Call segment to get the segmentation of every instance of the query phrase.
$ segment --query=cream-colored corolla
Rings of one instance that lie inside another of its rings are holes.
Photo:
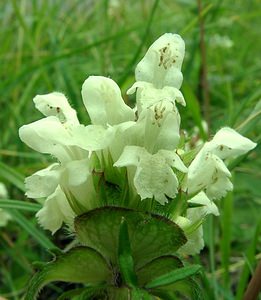
[[[231,174],[223,161],[225,159],[238,156],[246,153],[254,148],[256,144],[250,140],[244,137],[231,128],[225,127],[218,131],[211,141],[205,143],[188,168],[187,181],[187,189],[189,194],[193,194],[202,190],[205,190],[207,196],[211,199],[218,199],[225,196],[227,192],[232,190],[233,186],[229,178]]]

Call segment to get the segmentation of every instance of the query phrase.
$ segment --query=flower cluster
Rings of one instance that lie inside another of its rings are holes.
[[[218,215],[218,209],[212,200],[221,198],[232,189],[231,175],[223,160],[243,154],[254,148],[256,144],[237,133],[233,129],[225,127],[218,131],[211,141],[206,143],[197,151],[186,151],[186,147],[180,143],[180,117],[176,103],[185,106],[186,104],[180,89],[183,78],[181,71],[185,50],[184,40],[177,34],[166,33],[153,43],[137,66],[135,73],[136,82],[126,93],[131,94],[136,92],[136,107],[132,109],[124,103],[119,86],[111,79],[100,76],[89,76],[82,86],[83,101],[92,124],[85,126],[79,123],[75,110],[71,107],[63,94],[57,93],[36,96],[33,100],[37,109],[43,114],[45,118],[21,127],[19,132],[21,140],[35,150],[44,153],[51,154],[57,161],[45,169],[39,171],[26,179],[27,196],[38,200],[43,203],[43,207],[37,214],[40,224],[54,233],[65,223],[71,230],[74,217],[92,209],[105,205],[121,206],[149,210],[156,206],[161,207],[160,211],[168,210],[173,202],[175,209],[167,211],[168,217],[181,226],[187,235],[188,243],[181,249],[183,253],[190,254],[197,253],[203,246],[201,221],[208,214]],[[179,209],[180,205],[174,205],[177,201],[182,202],[183,209]]]

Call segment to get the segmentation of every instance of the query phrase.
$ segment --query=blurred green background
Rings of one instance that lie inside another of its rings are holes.
[[[179,33],[186,42],[186,54],[182,69],[184,77],[183,92],[188,105],[185,109],[180,108],[182,119],[182,127],[189,132],[193,131],[194,125],[200,127],[203,119],[210,119],[210,134],[212,135],[222,126],[229,125],[256,142],[260,141],[261,88],[260,84],[261,66],[260,54],[261,2],[257,0],[219,1],[202,1],[200,13],[198,1],[186,0],[133,1],[129,0],[88,0],[84,1],[76,0],[12,0],[0,2],[0,135],[0,180],[6,184],[11,199],[31,201],[24,196],[23,183],[24,177],[45,166],[50,158],[32,151],[19,140],[18,127],[41,118],[40,113],[35,110],[32,100],[36,94],[44,94],[54,91],[63,92],[77,111],[82,124],[88,124],[89,119],[83,105],[80,93],[82,84],[89,75],[101,75],[110,77],[118,83],[124,93],[133,84],[135,66],[152,42],[165,32]],[[206,220],[206,241],[208,246],[197,259],[206,266],[205,284],[206,288],[206,299],[241,299],[249,277],[261,252],[260,237],[261,194],[260,147],[257,147],[249,156],[242,159],[241,163],[232,165],[235,191],[219,202],[222,217]],[[8,299],[21,299],[26,282],[33,272],[32,260],[47,260],[51,257],[44,248],[43,235],[62,247],[69,241],[63,231],[53,237],[39,228],[32,212],[21,210],[7,227],[0,229],[0,294]],[[200,47],[200,23],[205,26],[204,41],[206,60],[203,64],[207,71],[207,86],[209,90],[209,110],[204,109],[204,94],[201,87],[202,51]],[[64,287],[57,285],[51,287],[52,293],[44,295],[42,299],[56,299],[55,293]],[[133,100],[123,95],[126,102],[133,106]]]

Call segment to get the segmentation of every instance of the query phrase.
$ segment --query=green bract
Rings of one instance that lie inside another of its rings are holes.
[[[195,281],[190,277],[200,270],[199,266],[184,267],[179,258],[175,255],[177,250],[187,242],[182,230],[174,223],[162,216],[134,211],[129,209],[116,207],[103,207],[91,211],[75,218],[75,233],[82,246],[78,246],[63,254],[59,254],[52,262],[42,265],[40,270],[34,275],[29,285],[25,300],[36,299],[37,295],[42,287],[52,281],[59,281],[85,284],[86,288],[76,290],[75,292],[86,297],[82,299],[91,299],[95,297],[100,297],[99,299],[142,299],[155,299],[159,297],[168,295],[170,300],[177,293],[181,293],[190,297],[195,295],[199,297],[200,293]]]

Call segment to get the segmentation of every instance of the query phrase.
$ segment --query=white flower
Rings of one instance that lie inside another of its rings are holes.
[[[67,99],[62,93],[54,92],[49,94],[43,95],[37,95],[33,100],[35,104],[35,106],[43,115],[48,116],[57,116],[61,123],[66,123],[74,125],[79,124],[79,123],[76,112],[69,104]]]
[[[203,205],[199,207],[189,208],[186,213],[186,217],[179,216],[175,222],[183,229],[188,240],[186,244],[179,249],[179,253],[186,255],[193,255],[197,254],[202,250],[204,246],[203,233],[203,229],[202,224],[203,220],[208,214],[212,214],[218,217],[219,212],[217,207],[214,202],[207,197],[205,193],[201,192],[187,202],[197,204]]]
[[[202,225],[198,224],[194,230],[190,231],[189,229],[193,226],[193,222],[187,218],[181,216],[180,215],[176,221],[176,222],[181,228],[184,232],[186,236],[187,240],[186,244],[179,248],[178,252],[183,255],[193,255],[197,254],[204,248],[203,229]]]
[[[155,111],[155,122],[159,123],[160,119],[164,120],[164,115],[170,111],[180,124],[180,117],[176,105],[177,102],[185,106],[185,101],[182,94],[179,90],[183,79],[181,71],[181,67],[184,56],[185,47],[184,42],[180,36],[175,34],[166,33],[154,42],[148,50],[144,57],[137,66],[135,72],[136,82],[126,93],[131,94],[137,90],[136,98],[138,114],[139,115],[148,109]]]
[[[173,87],[179,89],[181,86],[183,78],[181,71],[180,72],[184,56],[185,50],[185,45],[183,39],[179,35],[170,33],[165,33],[153,43],[150,47],[142,60],[138,64],[136,68],[135,73],[136,81],[140,81],[152,83],[156,89],[161,89],[166,86]]]
[[[123,138],[126,142],[125,141],[125,145],[135,145],[143,147],[152,154],[157,153],[160,149],[171,150],[175,150],[179,142],[180,137],[179,132],[179,123],[175,115],[170,112],[163,112],[162,118],[158,116],[160,110],[159,106],[156,111],[148,110],[143,113],[139,118],[137,122],[132,124],[125,130]]]
[[[50,230],[53,234],[61,227],[64,222],[70,226],[72,226],[75,215],[71,207],[68,202],[68,200],[66,196],[59,185],[58,185],[56,189],[46,200],[42,209],[40,209],[36,215],[39,220],[40,224],[46,229]]]
[[[48,167],[37,172],[30,176],[25,179],[26,192],[26,196],[30,198],[38,199],[39,198],[47,197],[54,192],[57,187],[58,186],[61,174],[60,164],[56,163],[54,163]]]
[[[184,42],[180,36],[175,34],[168,33],[163,35],[152,44],[143,58],[137,66],[135,71],[136,83],[128,90],[127,94],[132,94],[137,90],[136,96],[138,119],[137,125],[127,131],[133,136],[137,136],[135,145],[143,146],[152,154],[157,153],[160,149],[172,150],[176,149],[179,141],[179,134],[180,116],[176,106],[176,102],[185,105],[185,101],[183,96],[179,89],[182,82],[182,74],[180,70],[184,56],[185,47]]]
[[[19,130],[19,135],[22,141],[35,150],[43,153],[47,153],[53,155],[58,158],[59,161],[68,161],[72,159],[79,159],[84,158],[85,152],[80,153],[80,152],[73,151],[74,146],[77,145],[77,140],[73,136],[73,130],[80,127],[80,125],[75,110],[70,105],[64,95],[60,93],[52,93],[44,95],[38,95],[33,99],[36,108],[46,116],[46,117],[30,124],[22,126]]]
[[[160,89],[154,87],[153,84],[139,81],[134,84],[126,93],[131,94],[135,92],[138,87],[137,97],[136,95],[137,101],[137,108],[139,115],[144,110],[148,108],[153,109],[156,104],[161,103],[162,108],[164,106],[166,110],[172,110],[176,102],[184,106],[186,105],[184,98],[182,94],[178,89],[174,87],[166,86]]]
[[[99,125],[90,125],[88,126],[80,125],[75,112],[71,107],[64,95],[57,93],[50,93],[52,94],[38,96],[34,98],[35,106],[47,117],[27,125],[22,126],[19,130],[19,135],[22,141],[35,150],[43,153],[47,153],[53,155],[61,162],[67,162],[71,160],[77,160],[84,159],[87,155],[86,149],[89,152],[96,151],[107,148],[113,137],[113,130],[101,126],[102,120]],[[95,102],[96,99],[91,99]],[[97,110],[96,113],[100,116]]]
[[[100,76],[89,76],[85,81],[82,88],[82,95],[84,104],[87,110],[93,125],[113,125],[128,121],[134,121],[135,117],[133,110],[125,104],[121,96],[121,92],[117,84],[112,80],[108,78]]]
[[[12,218],[8,212],[3,209],[0,208],[0,227],[6,226],[9,220],[13,219]],[[3,198],[8,198],[8,193],[6,188],[4,184],[0,182],[0,199]]]
[[[92,162],[87,158],[83,160],[74,160],[62,165],[57,163],[53,164],[47,168],[39,171],[35,173],[31,176],[26,178],[25,183],[27,192],[25,193],[28,197],[36,199],[47,198],[42,209],[38,215],[39,223],[46,229],[51,229],[46,226],[50,217],[50,224],[62,224],[62,222],[67,223],[68,219],[66,216],[70,213],[70,215],[80,214],[91,209],[96,207],[98,203],[96,200],[96,194],[93,183],[92,173]],[[53,212],[50,209],[54,207],[59,208],[63,205],[67,215]],[[51,231],[56,231],[58,228],[53,227]]]
[[[70,137],[71,137],[70,131],[63,125],[57,117],[53,116],[48,117],[40,120],[27,125],[22,126],[19,130],[19,135],[21,140],[33,149],[39,152],[43,153],[47,153],[55,156],[61,161],[67,161],[70,159],[71,155],[68,148],[71,141]]]
[[[189,194],[193,194],[201,190],[205,190],[207,196],[213,199],[218,199],[224,196],[226,192],[232,190],[233,186],[228,178],[231,177],[231,174],[227,168],[222,160],[218,157],[210,152],[206,152],[201,150],[197,155],[189,167],[188,170],[187,186]],[[211,191],[215,189],[216,193],[214,195]]]
[[[188,199],[188,203],[192,203],[202,205],[201,207],[189,208],[187,211],[187,215],[185,216],[191,220],[200,220],[209,214],[214,214],[212,215],[218,216],[219,215],[219,211],[215,203],[209,199],[205,193],[203,192],[201,192],[189,200]]]
[[[149,151],[154,153],[161,149],[166,149],[171,150],[175,149],[179,141],[179,137],[180,115],[174,101],[182,101],[183,97],[181,93],[176,88],[176,91],[169,89],[175,89],[167,87],[161,90],[157,90],[152,87],[146,87],[145,90],[142,86],[138,91],[136,96],[137,100],[138,117],[137,125],[133,127],[134,128],[129,130],[135,132],[140,126],[139,132],[136,132],[137,136],[141,136],[141,132],[145,133],[141,139],[144,143],[145,148]]]
[[[177,177],[172,168],[173,167],[185,173],[187,170],[180,158],[175,152],[165,150],[161,150],[154,154],[148,153],[144,148],[135,146],[126,146],[121,156],[114,166],[119,167],[137,166],[133,181],[135,187],[142,200],[148,198],[152,199],[154,197],[156,201],[162,204],[168,202],[167,197],[174,198],[177,192],[178,186],[179,185]]]
[[[222,160],[230,157],[234,157],[246,153],[255,147],[257,144],[242,136],[232,129],[225,127],[218,132],[211,141],[206,143],[195,157],[188,169],[187,184],[188,193],[192,194],[204,189],[207,195],[211,199],[218,199],[225,196],[227,192],[232,190],[233,186],[229,179],[232,176]]]
[[[241,135],[231,128],[227,127],[224,127],[217,132],[210,143],[206,143],[205,147],[214,154],[218,156],[219,158],[224,159],[234,157],[245,154],[251,150],[256,147],[256,143],[253,142],[249,139]]]
[[[46,95],[38,96],[34,98],[35,106],[47,117],[27,125],[22,126],[19,131],[20,138],[28,145],[39,152],[51,154],[59,160],[59,163],[53,164],[47,168],[39,171],[27,178],[25,182],[27,191],[26,193],[28,197],[36,199],[47,198],[43,208],[40,211],[38,217],[40,223],[45,229],[50,229],[54,232],[58,229],[57,224],[67,223],[68,219],[65,213],[56,212],[51,210],[53,207],[61,209],[63,203],[64,209],[72,215],[79,214],[84,212],[97,206],[96,195],[91,172],[93,168],[91,153],[108,147],[114,135],[113,129],[97,125],[84,126],[79,124],[76,113],[70,106],[65,96],[59,93],[54,93]],[[49,218],[51,226],[47,226]]]

